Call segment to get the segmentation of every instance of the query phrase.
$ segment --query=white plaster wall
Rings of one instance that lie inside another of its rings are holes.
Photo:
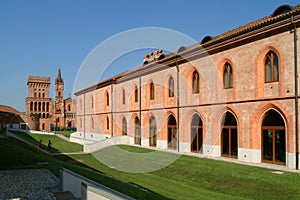
[[[205,144],[202,145],[203,149],[203,154],[204,156],[219,157],[221,156],[221,153],[220,146],[211,145]]]
[[[245,162],[247,162],[260,163],[261,161],[261,150],[257,150],[242,148],[238,148],[238,160]]]
[[[163,140],[157,140],[157,148],[162,149],[167,149],[167,141]]]
[[[295,162],[296,154],[294,153],[286,153],[286,166],[291,169],[295,169],[296,165],[295,163],[297,162]]]
[[[179,142],[179,152],[190,152],[190,143],[184,142]]]

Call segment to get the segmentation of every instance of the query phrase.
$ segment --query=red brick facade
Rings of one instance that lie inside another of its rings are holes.
[[[132,70],[128,73],[115,76],[111,79],[77,92],[77,116],[78,132],[111,136],[122,135],[126,134],[132,137],[132,143],[144,146],[155,146],[162,149],[172,149],[181,152],[195,152],[209,156],[225,156],[249,162],[266,162],[276,164],[285,165],[290,168],[297,168],[299,145],[299,138],[296,132],[299,122],[295,121],[296,96],[300,91],[295,91],[295,67],[300,67],[300,40],[295,40],[300,27],[300,6],[293,7],[282,6],[269,16],[215,37],[206,37],[197,45],[182,48],[177,52],[149,61],[149,55],[143,65]],[[135,75],[139,69],[139,78]],[[158,62],[162,66],[159,71]]]

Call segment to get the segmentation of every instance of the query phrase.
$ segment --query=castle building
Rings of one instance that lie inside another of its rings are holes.
[[[202,41],[189,47],[180,47],[178,51],[163,56],[163,51],[159,50],[146,55],[144,59],[144,64],[75,93],[77,97],[77,131],[87,139],[91,139],[98,135],[109,137],[126,135],[130,137],[130,143],[145,146],[149,146],[181,152],[187,152],[216,157],[226,157],[246,162],[261,163],[261,162],[285,166],[292,169],[299,169],[299,121],[298,117],[299,103],[298,97],[299,91],[300,42],[299,38],[300,14],[300,5],[294,7],[283,4],[270,15],[215,37],[209,36],[204,37]]]
[[[54,100],[50,97],[49,92],[51,82],[50,77],[29,76],[27,81],[28,91],[28,96],[26,99],[26,114],[30,116],[37,116],[38,120],[35,127],[29,127],[29,129],[40,130],[44,130],[49,131],[50,129],[55,127],[60,128],[75,128],[76,106],[76,102],[71,98],[63,99],[64,86],[64,82],[61,76],[61,72],[59,68],[57,76],[55,80],[55,102],[52,101]],[[65,113],[68,112],[67,116]]]

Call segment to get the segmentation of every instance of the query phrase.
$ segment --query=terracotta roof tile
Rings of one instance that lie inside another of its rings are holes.
[[[16,109],[11,107],[11,106],[0,105],[0,112],[5,112],[17,114],[21,114],[21,112],[17,110]]]

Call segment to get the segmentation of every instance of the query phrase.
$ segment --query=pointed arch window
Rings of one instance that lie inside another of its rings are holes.
[[[172,76],[169,78],[169,97],[174,97],[174,80]]]
[[[192,84],[193,88],[193,94],[195,94],[199,93],[200,89],[200,84],[199,73],[196,71],[194,71],[193,74]]]
[[[156,131],[157,133],[156,121],[154,116],[153,115],[150,119],[150,123],[149,130],[150,134],[149,141],[149,145],[152,146],[156,147],[157,139],[157,135]]]
[[[107,91],[106,94],[106,106],[109,106],[109,95]]]
[[[150,84],[150,100],[154,100],[155,96],[154,94],[155,94],[154,84],[152,81]]]
[[[122,122],[122,135],[127,135],[127,122],[125,117],[123,117]]]
[[[135,88],[135,102],[138,102],[138,89],[136,85]]]
[[[224,75],[223,73],[224,87],[225,89],[229,88],[233,88],[233,73],[232,66],[227,62],[224,66]]]
[[[91,129],[94,129],[94,121],[92,116],[91,121]]]
[[[106,129],[109,130],[109,117],[107,117],[106,120]]]
[[[278,81],[279,79],[279,62],[277,54],[273,51],[269,51],[267,55],[266,54],[265,67],[265,82],[271,82]]]
[[[122,92],[122,102],[124,106],[125,104],[125,89],[123,89]]]

